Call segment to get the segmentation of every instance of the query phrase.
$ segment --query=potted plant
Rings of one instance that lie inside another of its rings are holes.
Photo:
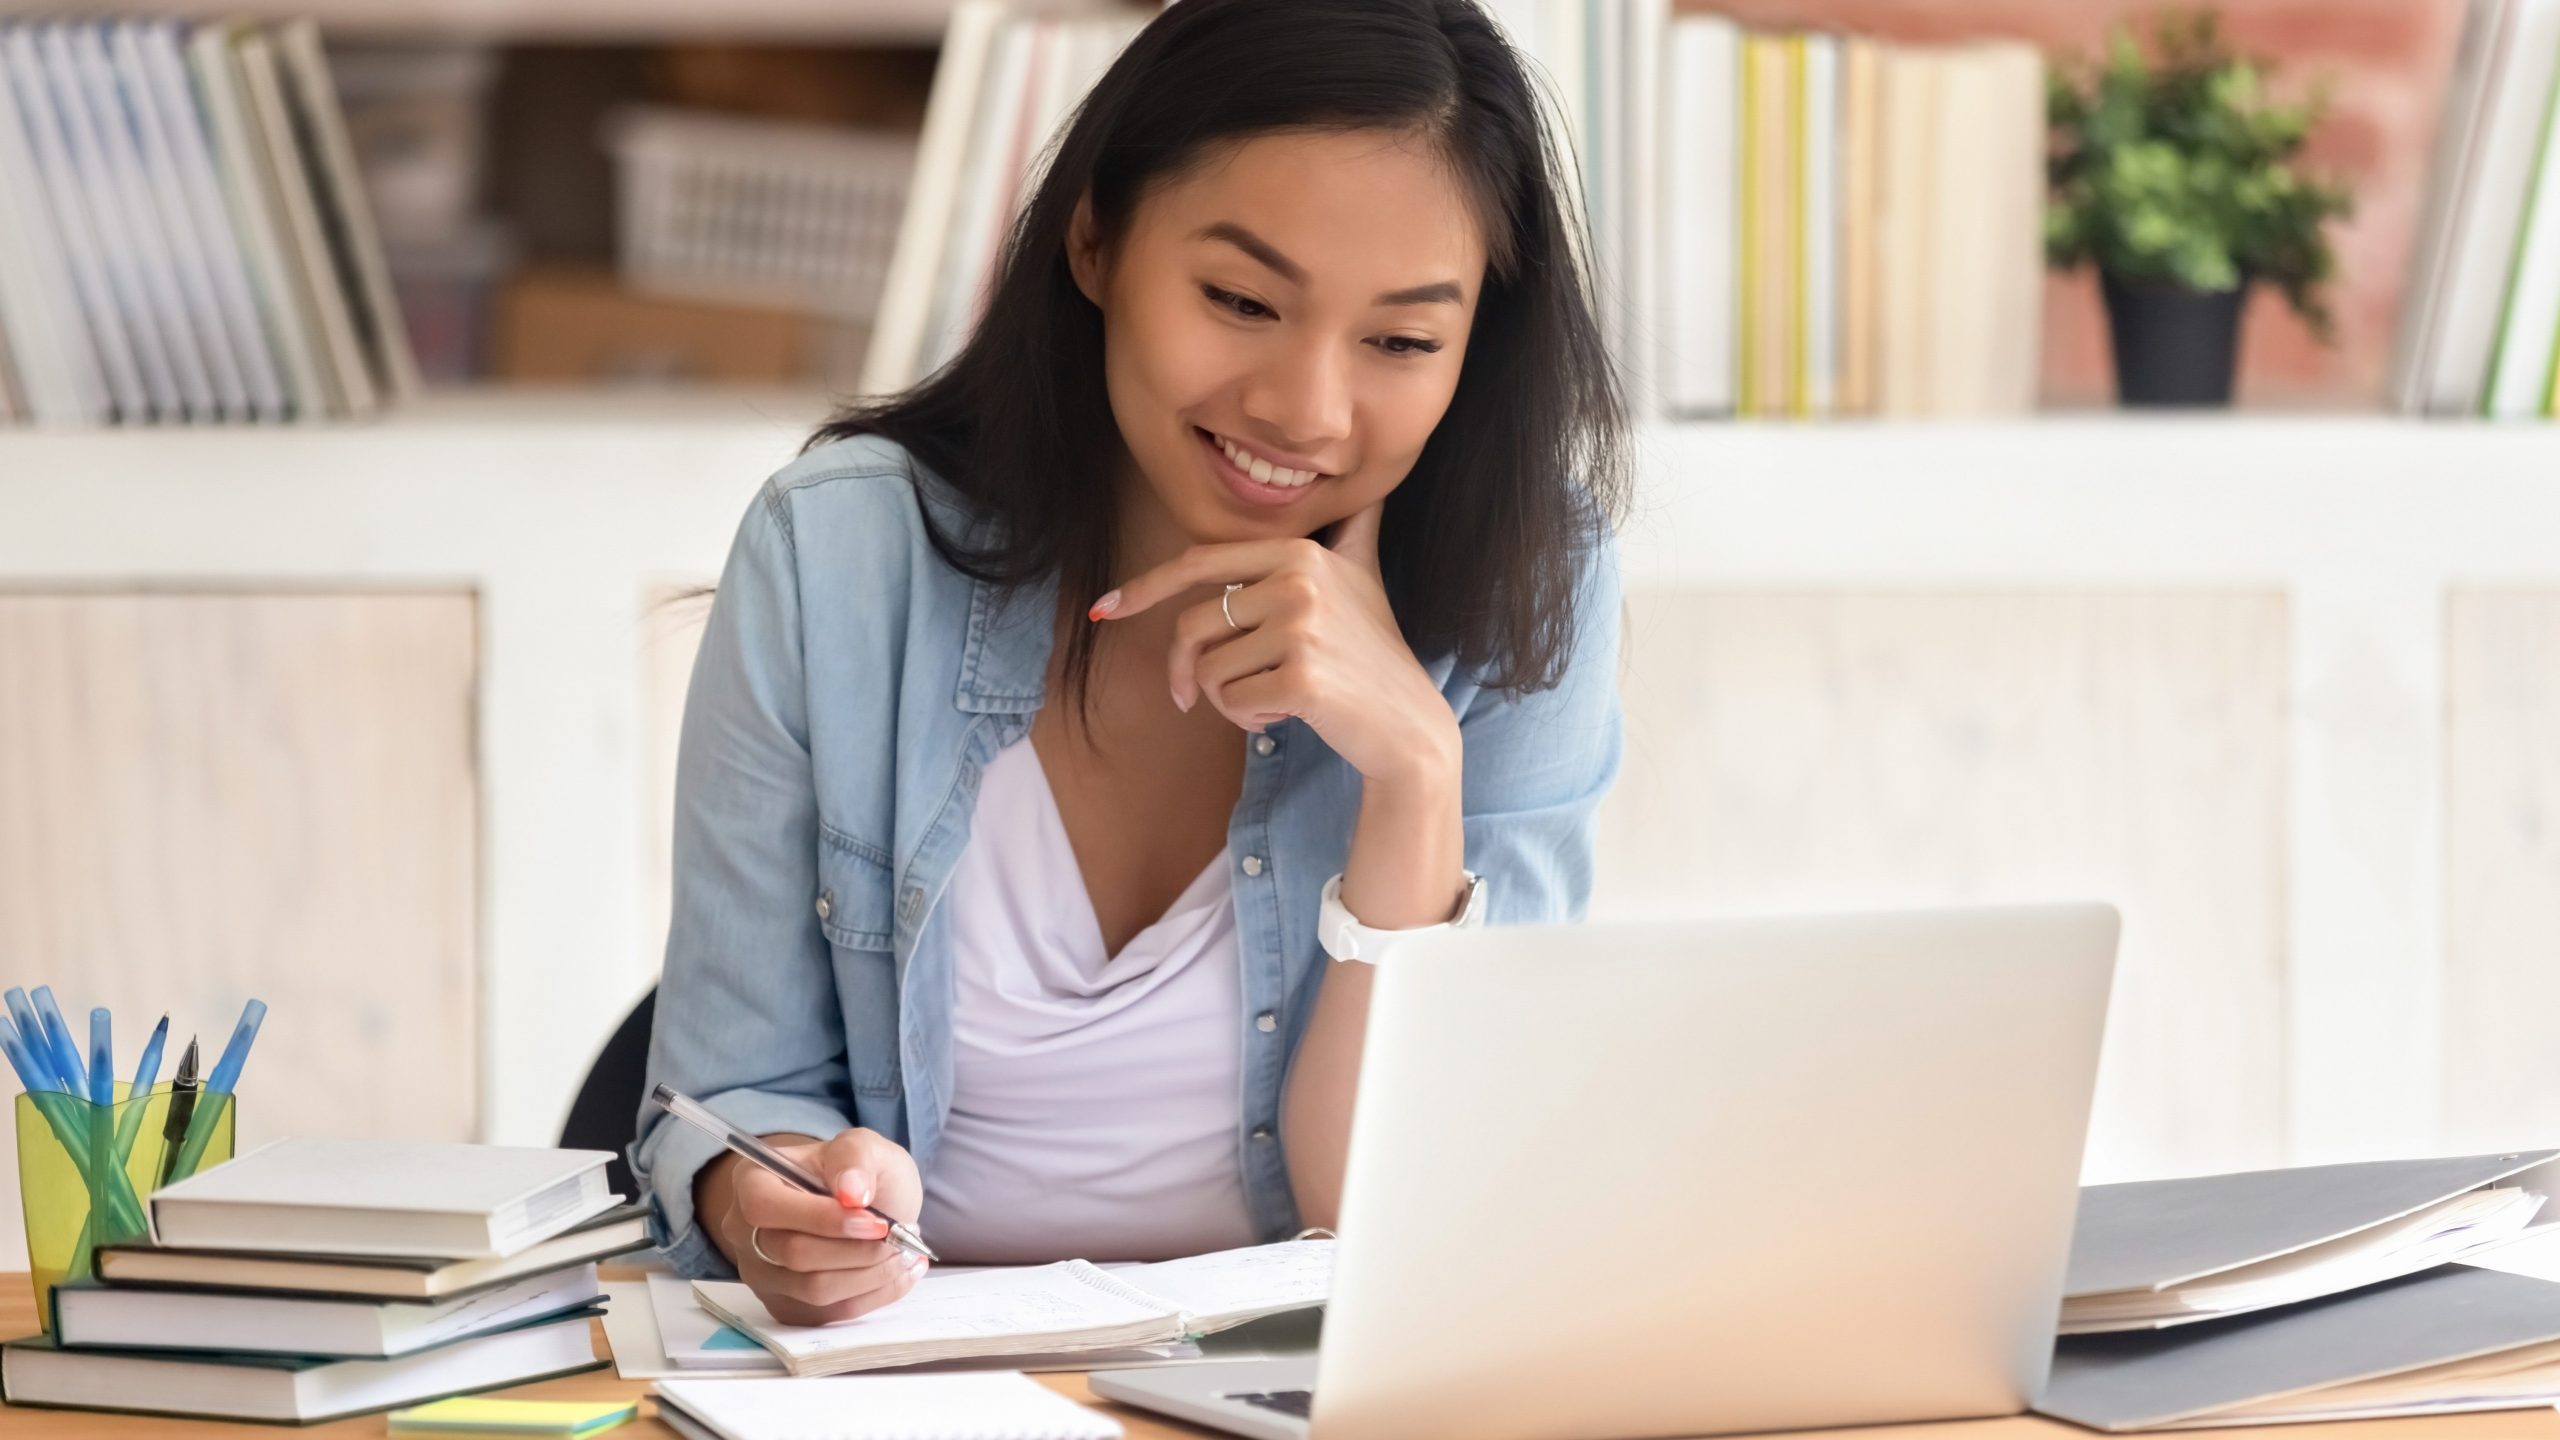
[[[2097,266],[2108,311],[2120,401],[2129,406],[2229,404],[2242,307],[2252,283],[2272,283],[2324,344],[2333,338],[2332,319],[2320,292],[2336,261],[2323,227],[2352,208],[2345,188],[2302,172],[2296,157],[2328,106],[2325,81],[2306,101],[2280,105],[2265,93],[2266,64],[2230,51],[2213,11],[2162,14],[2154,22],[2152,55],[2146,56],[2125,26],[2112,29],[2105,57],[2077,76],[2058,66],[2048,88],[2050,202],[2046,230],[2048,263],[2067,270],[2087,261]]]

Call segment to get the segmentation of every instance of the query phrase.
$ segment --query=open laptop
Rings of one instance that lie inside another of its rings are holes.
[[[2118,927],[2110,907],[2076,905],[1805,918],[1489,929],[1416,938],[1380,967],[1368,1023],[1332,1289],[1315,1356],[1094,1373],[1095,1394],[1244,1436],[1325,1440],[1599,1440],[1998,1415],[2026,1408],[2050,1365]]]

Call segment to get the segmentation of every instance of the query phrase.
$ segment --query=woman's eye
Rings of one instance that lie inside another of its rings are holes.
[[[1225,307],[1246,318],[1258,318],[1271,314],[1269,310],[1259,302],[1212,285],[1202,285],[1204,295],[1214,303]]]
[[[1395,355],[1413,355],[1437,353],[1441,348],[1438,342],[1411,336],[1386,336],[1376,342],[1383,351]]]

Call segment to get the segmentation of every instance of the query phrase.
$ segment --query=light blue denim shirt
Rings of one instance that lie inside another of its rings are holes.
[[[972,521],[957,495],[892,442],[868,436],[813,448],[769,480],[740,525],[708,621],[685,706],[675,794],[672,916],[648,1071],[752,1133],[797,1132],[823,1137],[859,1124],[902,1144],[927,1167],[953,1101],[951,940],[938,908],[969,831],[982,767],[1024,731],[1042,702],[1056,599],[1053,585],[1004,594],[949,567],[926,538],[925,506],[947,534],[967,535]],[[1246,776],[1228,828],[1242,973],[1242,1064],[1235,1142],[1252,1224],[1268,1240],[1299,1227],[1278,1131],[1283,1082],[1327,964],[1316,937],[1320,887],[1344,866],[1362,780],[1304,723],[1287,721],[1246,745]],[[1584,571],[1581,632],[1563,684],[1522,698],[1482,689],[1445,659],[1427,667],[1461,724],[1466,867],[1485,878],[1487,919],[1508,924],[1579,916],[1591,891],[1593,809],[1616,773],[1621,738],[1615,679],[1620,614],[1613,549]],[[643,1103],[630,1159],[653,1212],[653,1241],[684,1276],[734,1274],[693,1214],[693,1178],[718,1144]]]

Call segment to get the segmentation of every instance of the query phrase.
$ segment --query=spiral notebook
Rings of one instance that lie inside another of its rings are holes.
[[[1016,1371],[928,1376],[875,1376],[810,1379],[662,1380],[656,1386],[660,1418],[690,1440],[1119,1440],[1124,1431],[1116,1421],[1076,1403]]]
[[[1083,1261],[928,1275],[905,1299],[856,1319],[823,1326],[790,1326],[775,1319],[749,1287],[734,1281],[695,1280],[693,1289],[704,1310],[750,1336],[779,1358],[793,1376],[821,1376],[945,1361],[1076,1354],[1166,1344],[1213,1333],[1257,1319],[1325,1303],[1335,1241],[1303,1239],[1109,1271]]]

